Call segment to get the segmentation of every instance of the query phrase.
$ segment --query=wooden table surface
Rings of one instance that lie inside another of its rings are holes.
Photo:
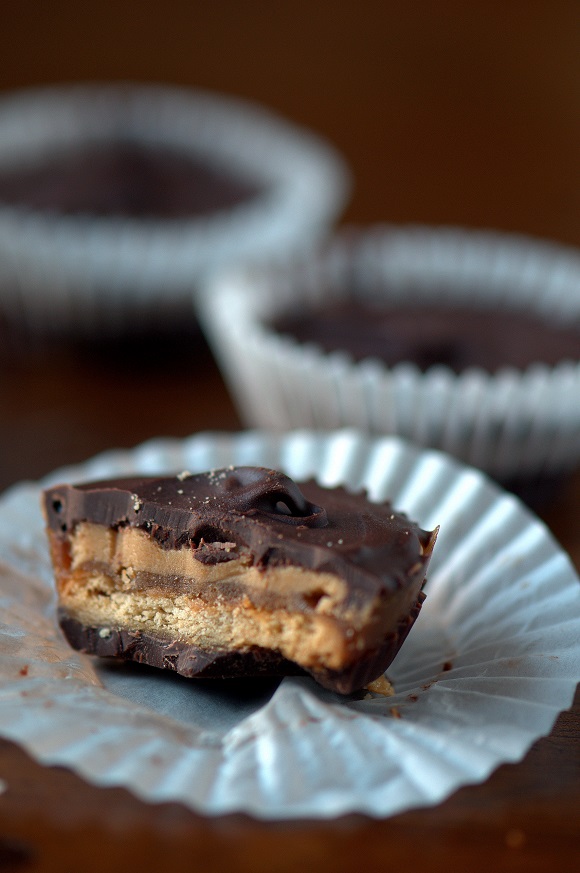
[[[66,2],[49,4],[16,3],[0,29],[0,89],[54,81],[132,79],[200,85],[255,99],[332,139],[350,163],[356,186],[343,220],[361,223],[383,220],[457,224],[533,234],[580,245],[580,187],[577,180],[580,139],[580,5],[576,2],[379,2],[222,0],[221,4]],[[97,789],[63,768],[42,768],[14,744],[0,740],[0,776],[7,788],[0,796],[0,871],[115,870],[125,868],[232,871],[389,869],[497,871],[573,870],[580,860],[580,698],[570,710],[560,716],[551,735],[537,742],[521,763],[502,766],[483,784],[463,788],[439,806],[377,821],[355,816],[328,822],[261,823],[239,816],[216,819],[200,818],[178,804],[147,805],[122,789]],[[131,446],[150,437],[240,427],[234,408],[205,343],[186,325],[178,341],[161,345],[154,361],[134,354],[139,337],[112,342],[30,337],[0,327],[0,489],[112,447]],[[575,474],[537,511],[580,569],[580,475]]]

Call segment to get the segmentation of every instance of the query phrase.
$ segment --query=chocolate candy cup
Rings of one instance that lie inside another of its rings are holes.
[[[281,675],[305,671],[326,688],[349,694],[377,678],[387,669],[417,617],[424,597],[425,572],[437,534],[424,531],[386,503],[371,503],[364,493],[352,494],[341,488],[326,489],[311,481],[300,486],[277,471],[253,467],[237,467],[195,475],[184,473],[174,477],[128,479],[74,486],[58,485],[44,492],[44,506],[59,597],[59,617],[64,633],[75,648],[94,654],[132,660],[175,671],[187,677],[224,678],[243,675]]]

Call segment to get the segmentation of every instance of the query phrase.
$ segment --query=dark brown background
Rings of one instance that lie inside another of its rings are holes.
[[[330,138],[352,167],[355,186],[344,220],[450,223],[536,234],[574,245],[580,243],[578,158],[580,142],[580,4],[575,0],[464,2],[254,0],[210,2],[14,2],[4,3],[0,28],[0,90],[49,82],[120,79],[198,85],[253,99]],[[94,789],[66,771],[42,769],[9,743],[0,743],[0,775],[9,787],[0,798],[0,869],[35,871],[116,869],[127,864],[178,870],[296,870],[301,863],[310,869],[337,871],[409,866],[430,870],[573,870],[580,858],[580,705],[572,712],[562,716],[551,736],[537,743],[521,765],[504,766],[483,785],[465,788],[438,808],[413,812],[380,823],[354,818],[333,823],[261,825],[240,819],[204,820],[176,806],[146,807],[123,791]],[[207,428],[237,428],[238,419],[206,348],[184,338],[163,355],[136,357],[134,341],[113,344],[43,341],[0,335],[0,488],[114,446],[130,446],[151,436],[184,434]],[[580,536],[577,531],[580,483],[576,475],[540,511],[579,566]]]

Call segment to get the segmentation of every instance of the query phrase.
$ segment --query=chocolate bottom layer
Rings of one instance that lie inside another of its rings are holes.
[[[422,592],[411,611],[385,639],[379,647],[363,653],[359,659],[342,671],[320,670],[304,670],[275,651],[254,646],[244,650],[206,650],[181,640],[169,640],[131,629],[85,626],[63,610],[59,610],[59,622],[66,639],[73,648],[87,654],[131,661],[174,671],[187,678],[206,679],[220,679],[310,674],[323,687],[341,694],[349,694],[367,685],[385,672],[398,652],[420,611],[425,596]]]

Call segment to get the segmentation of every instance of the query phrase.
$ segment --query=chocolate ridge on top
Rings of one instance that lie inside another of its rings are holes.
[[[57,485],[44,491],[44,508],[48,526],[57,536],[64,537],[79,522],[92,522],[116,528],[129,526],[145,531],[164,548],[194,547],[196,556],[204,563],[215,563],[250,554],[257,567],[279,564],[296,565],[310,570],[330,572],[346,580],[353,597],[397,590],[405,585],[410,569],[429,560],[433,535],[393,509],[390,503],[370,503],[365,493],[349,493],[343,488],[324,488],[312,481],[298,484],[280,472],[256,467],[233,467],[194,475],[185,473],[170,477],[138,477],[74,485]]]

